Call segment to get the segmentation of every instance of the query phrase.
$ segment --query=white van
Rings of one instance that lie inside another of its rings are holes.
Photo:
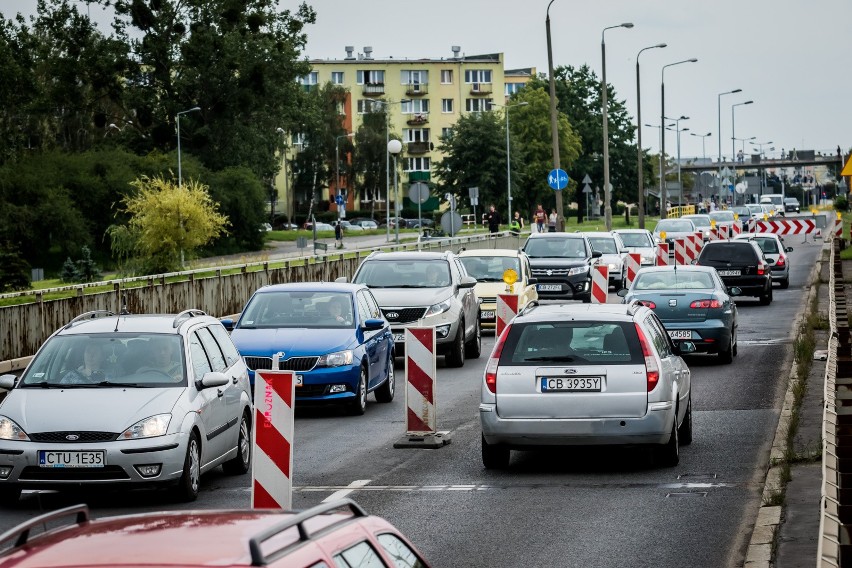
[[[784,196],[779,193],[774,194],[765,194],[760,197],[759,203],[762,205],[771,205],[774,210],[776,215],[783,216],[785,212],[784,201]]]

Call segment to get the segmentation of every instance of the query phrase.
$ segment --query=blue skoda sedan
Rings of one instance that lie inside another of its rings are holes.
[[[373,392],[378,402],[391,403],[395,392],[394,365],[394,345],[390,326],[383,318],[375,298],[366,286],[342,283],[296,283],[266,286],[256,291],[245,306],[237,323],[222,321],[226,327],[233,326],[231,337],[250,371],[250,377],[253,385],[255,370],[272,369],[272,356],[279,352],[279,369],[296,372],[296,402],[323,402],[344,404],[350,413],[360,415],[365,412],[368,392]]]

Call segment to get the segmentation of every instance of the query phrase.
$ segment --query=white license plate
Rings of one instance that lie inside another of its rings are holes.
[[[601,392],[601,377],[559,377],[555,378],[547,377],[539,377],[542,392],[574,392],[578,391],[593,392]]]
[[[54,468],[96,468],[105,466],[105,451],[56,451],[40,450],[38,453],[39,464],[41,467]]]
[[[669,330],[668,333],[671,339],[691,339],[692,335],[691,330]]]
[[[303,384],[303,375],[296,374],[295,379],[295,386],[299,387],[304,385]]]
[[[404,342],[405,338],[405,334],[403,333],[394,333],[393,336],[393,341],[396,342]]]
[[[481,314],[481,320],[494,320],[495,318],[495,311],[482,311]]]
[[[559,284],[537,284],[537,291],[554,291],[558,292],[562,290],[562,286]]]
[[[719,270],[717,271],[720,276],[739,276],[741,275],[741,271],[739,270]]]

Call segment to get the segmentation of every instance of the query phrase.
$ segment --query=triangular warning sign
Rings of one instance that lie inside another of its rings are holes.
[[[840,174],[842,176],[852,176],[852,154],[850,154],[850,156],[847,161]]]

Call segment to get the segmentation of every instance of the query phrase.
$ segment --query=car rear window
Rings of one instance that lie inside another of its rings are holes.
[[[656,225],[655,232],[667,231],[668,232],[694,232],[695,227],[691,221],[675,219],[676,220],[665,220],[661,221]]]
[[[638,291],[647,290],[663,290],[694,289],[710,289],[714,287],[711,275],[706,272],[702,272],[679,270],[681,271],[674,270],[663,272],[639,272],[633,289]]]
[[[643,233],[619,233],[626,247],[649,247],[654,245],[647,234]]]
[[[371,288],[442,288],[450,286],[451,278],[448,261],[439,259],[429,260],[400,260],[368,260],[364,262],[354,278],[353,282],[357,284],[364,284]]]
[[[699,262],[704,263],[739,261],[740,262],[752,262],[757,263],[757,260],[754,249],[750,243],[726,242],[705,246],[699,257]]]
[[[618,248],[613,237],[588,237],[593,250],[601,252],[603,254],[618,254]]]
[[[575,321],[554,321],[513,324],[500,358],[500,365],[521,366],[531,366],[568,363],[575,364],[641,364],[643,359],[634,324],[627,322]]]
[[[529,239],[524,248],[524,252],[531,258],[567,258],[582,259],[588,256],[585,242],[583,238],[579,237],[556,237],[552,238],[543,238]]]

